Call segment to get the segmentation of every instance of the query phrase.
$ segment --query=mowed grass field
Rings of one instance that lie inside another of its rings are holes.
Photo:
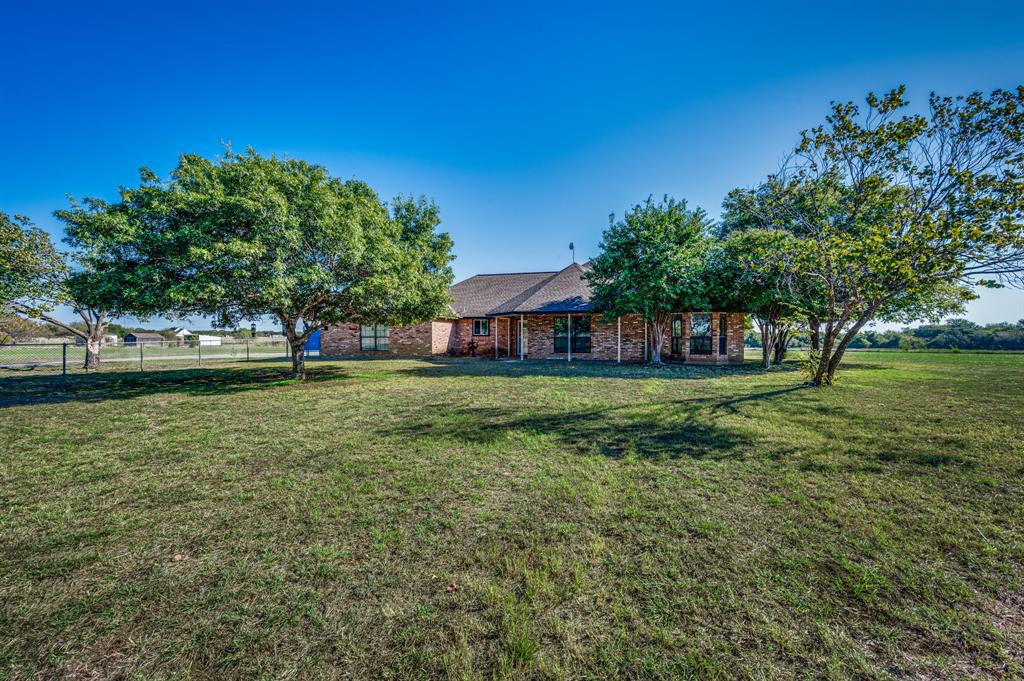
[[[729,369],[410,361],[315,362],[305,385],[282,380],[283,364],[71,378],[3,378],[0,385],[0,678],[576,679],[631,678],[1006,678],[1024,676],[1024,355],[896,353],[854,354],[834,389],[805,389],[796,367],[764,372],[754,365]]]

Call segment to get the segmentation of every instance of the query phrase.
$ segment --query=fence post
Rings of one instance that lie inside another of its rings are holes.
[[[67,373],[67,343],[62,343],[62,377],[66,377]]]
[[[201,341],[197,340],[198,356],[198,364],[200,368],[202,365],[202,345]]]
[[[245,343],[246,355],[246,361],[248,362],[250,358],[250,351],[249,347],[250,343],[247,339]]]
[[[144,371],[144,348],[145,342],[139,342],[140,372]]]

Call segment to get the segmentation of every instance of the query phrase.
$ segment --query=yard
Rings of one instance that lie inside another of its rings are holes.
[[[997,678],[1024,673],[1024,355],[876,353],[853,355],[837,388],[803,389],[799,370],[631,367],[473,362],[376,361],[316,362],[306,385],[282,380],[282,362],[144,374],[109,372],[93,377],[4,377],[0,387],[0,674],[13,678],[514,678]]]

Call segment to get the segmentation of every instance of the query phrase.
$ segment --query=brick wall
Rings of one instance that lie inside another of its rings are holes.
[[[356,324],[343,324],[330,327],[321,333],[321,352],[326,355],[345,356],[431,356],[433,348],[433,330],[435,322],[427,322],[409,326],[397,326],[389,328],[390,350],[386,352],[376,351],[361,351],[360,346],[360,326]]]
[[[432,323],[432,353],[435,355],[443,355],[448,354],[454,349],[455,335],[455,320],[434,320]]]
[[[478,344],[474,356],[481,357],[494,357],[494,319],[490,320],[487,336],[472,336],[473,319],[465,318],[454,321],[453,338],[451,345],[457,355],[466,356],[470,355],[469,344],[473,340]]]

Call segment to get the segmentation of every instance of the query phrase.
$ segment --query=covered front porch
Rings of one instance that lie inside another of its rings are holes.
[[[588,313],[522,313],[495,315],[488,318],[492,329],[490,354],[496,359],[509,360],[544,359],[572,362],[577,360],[624,361],[642,361],[644,357],[644,329],[639,317],[631,316],[607,322],[599,315]]]
[[[650,359],[651,345],[647,327],[639,315],[630,315],[608,320],[596,313],[513,313],[488,316],[491,331],[488,348],[482,350],[496,359],[511,361],[515,360],[538,359],[565,361],[641,362]],[[743,317],[741,313],[682,312],[670,317],[662,352],[664,361],[706,364],[742,363]]]
[[[488,317],[491,330],[491,339],[492,347],[487,349],[495,359],[512,360],[522,360],[528,358],[528,349],[523,339],[529,338],[524,315],[500,315]]]

